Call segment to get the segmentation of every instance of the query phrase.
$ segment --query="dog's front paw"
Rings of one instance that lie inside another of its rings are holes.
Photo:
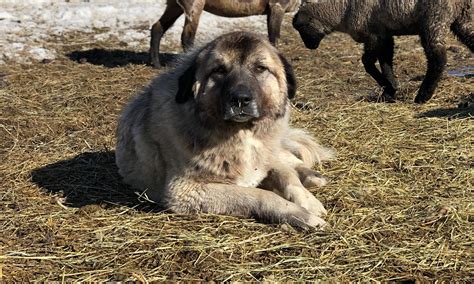
[[[313,228],[324,229],[327,225],[326,221],[319,217],[315,215],[311,214],[306,222],[308,226]]]
[[[310,176],[306,176],[302,182],[305,187],[309,187],[316,186],[321,187],[326,185],[327,184],[327,180],[323,176],[309,175]]]
[[[326,179],[323,175],[318,172],[311,169],[303,166],[300,166],[295,169],[298,173],[301,182],[304,186],[305,187],[309,187],[316,186],[321,187],[327,184],[327,180]]]
[[[328,214],[322,203],[312,194],[306,189],[298,186],[291,186],[287,189],[290,193],[290,199],[296,204],[304,208],[316,216],[322,216]]]
[[[323,229],[328,226],[327,225],[326,221],[322,219],[322,218],[311,213],[307,210],[303,208],[300,209],[302,210],[300,213],[290,217],[287,221],[289,224],[295,227],[305,229],[313,228],[314,229]]]

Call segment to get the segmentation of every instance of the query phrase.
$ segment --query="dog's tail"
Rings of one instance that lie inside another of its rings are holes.
[[[303,130],[299,129],[289,129],[283,141],[283,147],[292,153],[297,157],[303,161],[304,165],[311,168],[315,163],[319,164],[323,161],[332,159],[335,157],[335,153],[332,149],[325,147],[321,145],[309,134]]]

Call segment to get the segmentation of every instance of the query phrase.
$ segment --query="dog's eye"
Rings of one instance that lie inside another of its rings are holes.
[[[213,69],[211,73],[214,74],[224,74],[228,71],[226,69],[223,65],[220,65]]]
[[[259,65],[255,66],[255,71],[258,73],[262,73],[268,70],[268,68],[262,65]]]

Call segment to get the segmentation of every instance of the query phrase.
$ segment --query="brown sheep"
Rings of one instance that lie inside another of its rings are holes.
[[[184,12],[185,16],[185,22],[181,38],[182,47],[186,50],[193,45],[194,40],[200,17],[203,10],[219,16],[228,17],[241,17],[255,15],[267,15],[267,23],[269,39],[271,43],[275,44],[280,35],[280,29],[284,13],[295,11],[299,5],[300,0],[167,0],[167,5],[165,11],[161,17],[152,27],[151,31],[150,54],[151,64],[155,67],[160,67],[159,52],[160,42],[163,35]]]
[[[415,99],[415,103],[424,103],[431,98],[441,77],[447,61],[445,43],[445,38],[449,29],[474,53],[474,29],[471,22],[473,0],[357,0],[349,1],[335,0],[331,1],[317,0],[309,0],[303,3],[293,20],[293,25],[298,31],[306,46],[311,49],[316,49],[324,36],[334,31],[340,31],[348,34],[356,41],[364,44],[364,54],[362,58],[365,69],[377,82],[383,89],[383,98],[387,101],[394,101],[397,85],[393,72],[394,36],[407,35],[419,35],[428,63],[426,75]],[[374,65],[378,59],[382,72]]]

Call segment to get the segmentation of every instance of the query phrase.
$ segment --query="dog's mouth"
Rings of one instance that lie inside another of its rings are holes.
[[[223,119],[226,121],[231,121],[241,123],[247,122],[253,119],[259,118],[260,114],[257,108],[256,104],[252,104],[246,107],[236,107],[228,106],[226,107],[224,112]]]

